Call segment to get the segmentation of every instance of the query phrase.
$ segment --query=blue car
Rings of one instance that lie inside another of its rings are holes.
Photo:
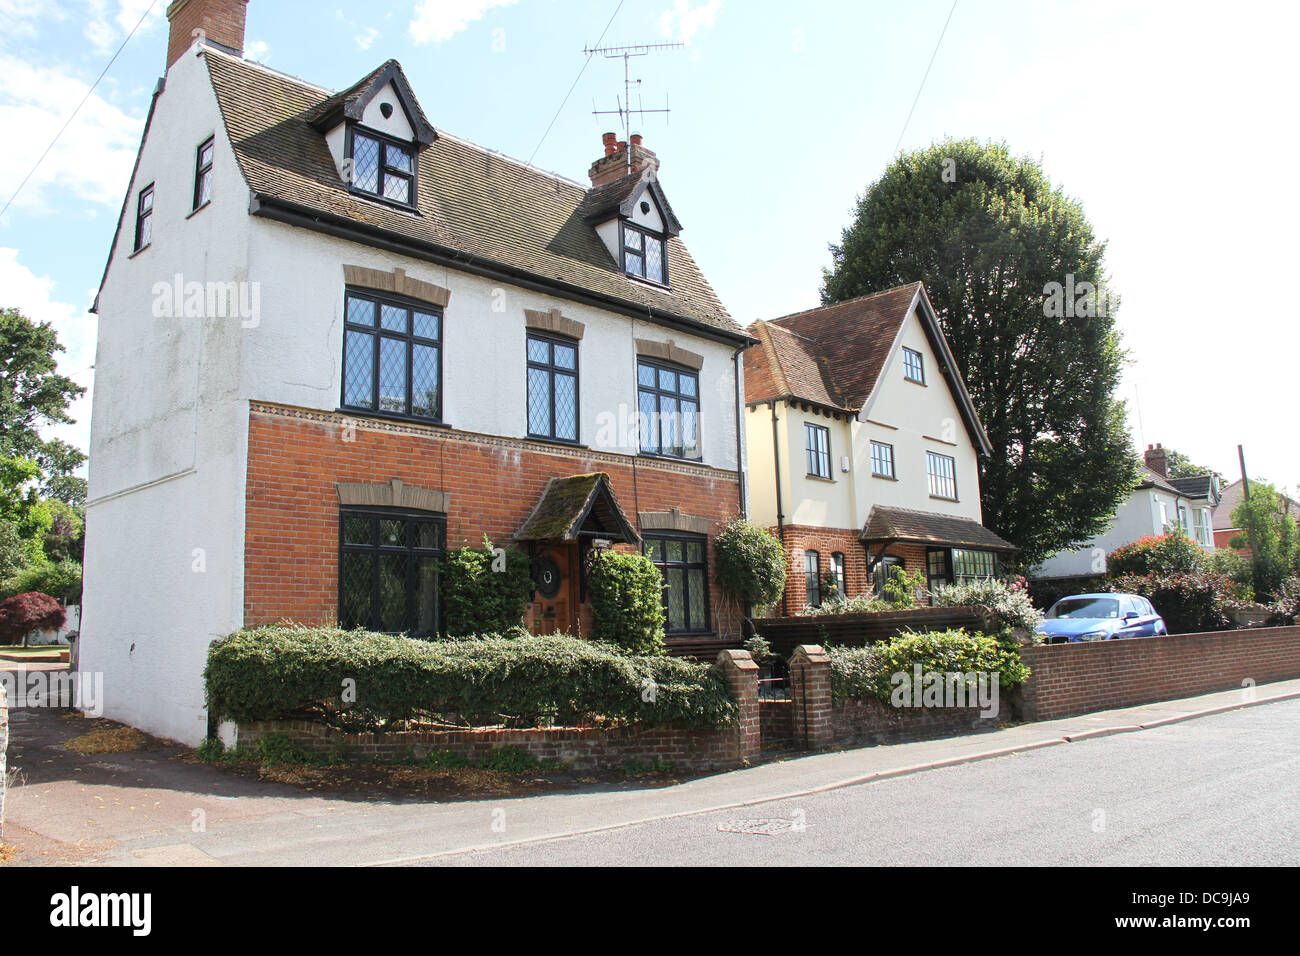
[[[1039,634],[1044,636],[1048,644],[1109,640],[1125,638],[1166,635],[1168,631],[1165,622],[1146,598],[1137,595],[1118,593],[1096,593],[1070,596],[1058,600],[1047,613],[1046,618],[1039,628]]]

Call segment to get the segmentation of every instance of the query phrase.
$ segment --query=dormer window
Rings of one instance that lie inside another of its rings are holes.
[[[622,225],[623,247],[623,267],[626,274],[663,285],[668,284],[665,241],[662,235],[647,230],[625,221]]]
[[[406,206],[415,206],[415,166],[414,151],[410,145],[354,127],[350,130],[351,142],[352,174],[351,187],[354,191]]]

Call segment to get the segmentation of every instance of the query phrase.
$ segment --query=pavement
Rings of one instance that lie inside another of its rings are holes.
[[[81,756],[62,747],[80,722],[48,709],[11,709],[10,766],[19,776],[6,801],[5,841],[18,848],[17,865],[393,865],[447,862],[488,851],[587,835],[804,798],[945,768],[1089,742],[1117,735],[1140,734],[1192,719],[1300,698],[1300,679],[1052,721],[1015,725],[975,735],[802,756],[656,788],[596,785],[537,796],[445,802],[367,795],[317,794],[178,759],[185,749],[164,743],[138,752]]]

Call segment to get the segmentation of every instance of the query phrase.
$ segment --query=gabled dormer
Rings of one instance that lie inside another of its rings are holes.
[[[417,205],[420,156],[422,150],[437,140],[437,133],[424,114],[398,62],[390,60],[353,86],[320,103],[310,118],[312,126],[324,135],[342,181],[357,195],[413,210]]]
[[[589,171],[592,187],[584,203],[584,218],[595,229],[621,271],[630,277],[662,286],[669,286],[668,241],[680,234],[682,228],[666,198],[658,179],[659,162],[655,154],[643,146],[641,135],[632,135],[630,144],[619,142],[614,133],[605,133],[603,140],[605,155],[594,163]]]

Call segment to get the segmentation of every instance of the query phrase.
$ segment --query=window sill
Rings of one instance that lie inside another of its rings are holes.
[[[913,384],[923,387],[927,387],[927,383],[923,380],[919,380],[904,376],[904,381]]]
[[[185,217],[187,221],[212,205],[212,201],[208,200],[201,205],[195,208]]]
[[[694,457],[678,456],[646,451],[640,451],[637,457],[663,461],[696,464],[703,464],[703,457]]]
[[[406,212],[416,216],[420,215],[418,206],[389,199],[377,194],[368,193],[351,187],[347,192],[353,197],[375,203],[382,206]]]
[[[835,478],[812,474],[806,474],[805,476],[808,480],[812,480],[827,483],[835,483]]]
[[[590,447],[578,441],[573,441],[547,436],[533,434],[529,434],[525,437],[530,441],[570,448],[587,449]]]
[[[871,477],[881,480],[896,482],[900,480],[893,476],[877,474],[873,472]]]
[[[954,503],[959,503],[960,499],[955,497],[950,497],[932,494],[929,495],[930,499]]]
[[[670,285],[658,282],[639,275],[623,272],[622,274],[628,279],[647,286],[658,291],[671,293],[672,289]]]
[[[347,407],[340,407],[336,409],[336,413],[346,416],[358,418],[368,418],[412,424],[416,424],[443,429],[451,429],[453,426],[442,420],[403,414],[380,411],[372,409],[363,409]]]
[[[151,242],[133,251],[128,257],[128,261],[140,255],[151,248],[152,243]]]

